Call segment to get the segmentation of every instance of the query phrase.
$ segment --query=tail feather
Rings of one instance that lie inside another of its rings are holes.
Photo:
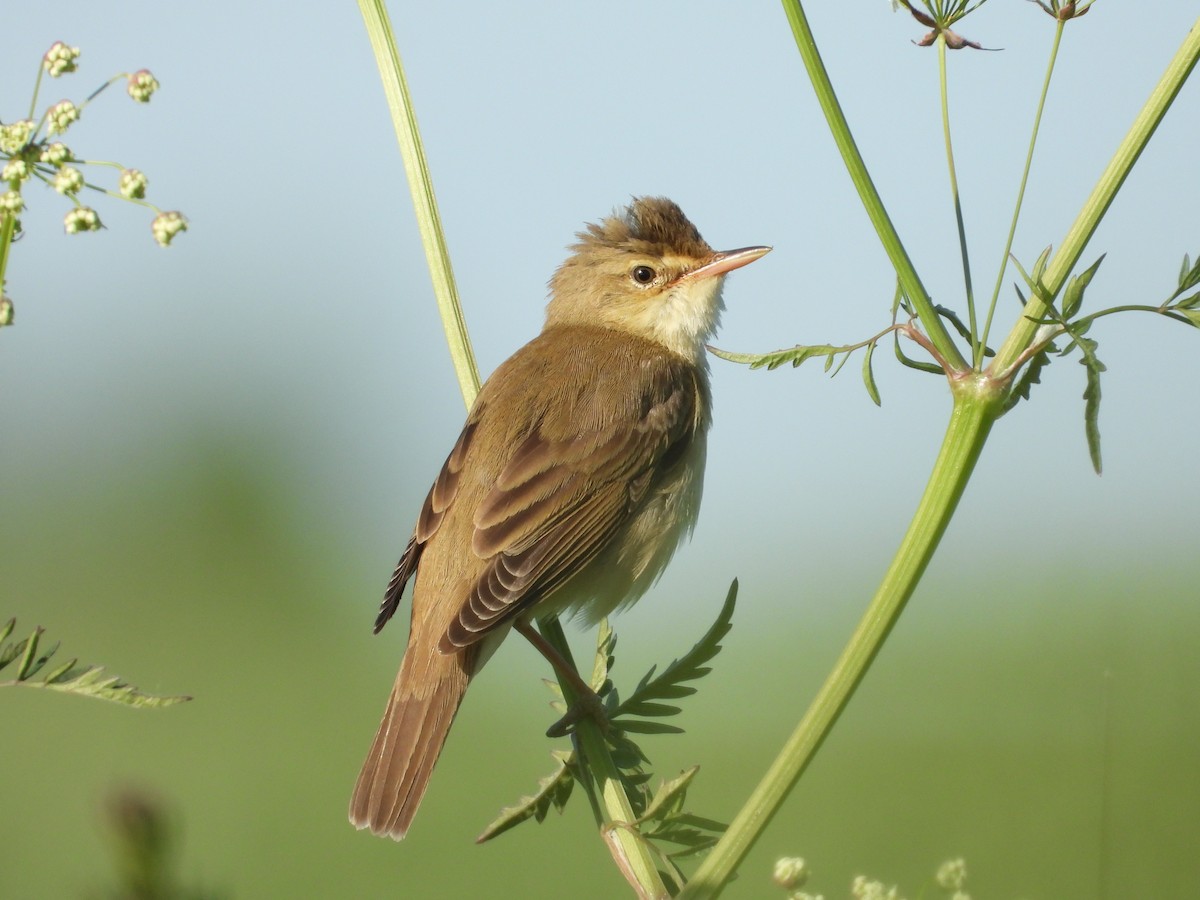
[[[421,653],[418,642],[410,642],[385,710],[383,718],[357,780],[349,808],[349,819],[358,829],[368,828],[375,834],[399,840],[404,838],[416,813],[470,679],[470,671],[476,654],[470,651],[443,655],[433,648]]]

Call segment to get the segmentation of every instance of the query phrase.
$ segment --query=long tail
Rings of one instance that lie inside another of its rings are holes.
[[[410,642],[389,698],[381,723],[357,780],[349,808],[349,820],[359,829],[368,828],[375,834],[399,840],[404,838],[416,813],[470,679],[476,654],[474,647],[455,654],[442,654],[434,647]]]

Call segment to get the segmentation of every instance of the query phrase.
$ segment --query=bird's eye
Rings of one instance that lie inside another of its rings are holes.
[[[645,265],[639,265],[632,270],[631,275],[635,282],[641,285],[649,285],[654,281],[656,274],[654,269]]]

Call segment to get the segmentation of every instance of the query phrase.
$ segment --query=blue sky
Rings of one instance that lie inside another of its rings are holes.
[[[6,15],[9,50],[0,61],[6,120],[23,110],[41,52],[56,38],[84,47],[82,72],[45,86],[44,100],[81,96],[111,73],[149,66],[164,86],[147,108],[114,91],[98,100],[69,135],[84,153],[144,169],[155,201],[188,214],[192,229],[167,252],[153,245],[143,210],[100,203],[108,231],[69,238],[61,234],[62,198],[35,191],[9,271],[18,325],[0,336],[6,426],[0,442],[10,479],[144,464],[199,422],[219,423],[251,442],[281,435],[278,469],[296,479],[298,507],[349,538],[385,577],[463,412],[442,343],[394,139],[360,18],[353,4],[132,4],[21,4]],[[539,330],[548,279],[576,229],[639,193],[674,197],[716,247],[772,243],[775,253],[729,279],[721,346],[740,351],[858,340],[885,326],[893,279],[825,129],[780,9],[772,4],[666,3],[467,5],[393,3],[391,13],[420,118],[469,325],[484,373]],[[736,574],[756,585],[808,584],[789,611],[800,622],[822,615],[831,597],[857,610],[892,552],[930,467],[950,405],[944,382],[903,369],[878,354],[882,410],[869,403],[852,364],[832,382],[815,367],[766,374],[714,360],[715,412],[704,513],[694,543],[667,577],[668,595],[707,591]],[[1197,334],[1171,323],[1129,315],[1097,326],[1107,373],[1101,417],[1107,472],[1097,480],[1089,468],[1082,426],[1083,369],[1071,360],[1054,365],[1033,399],[998,425],[937,564],[950,574],[1031,544],[1047,560],[1067,545],[1099,562],[1169,551],[1162,536],[1194,530],[1198,484],[1190,463],[1197,433],[1193,388]],[[936,301],[961,309],[961,278],[937,115],[935,52],[913,46],[922,29],[881,3],[809,3],[809,16],[857,138],[895,222]],[[1187,4],[1102,4],[1068,28],[1015,252],[1027,264],[1060,237],[1191,23]],[[992,285],[1054,24],[1032,4],[994,0],[962,25],[965,35],[1003,52],[957,52],[950,57],[956,152],[979,293]],[[1171,291],[1182,253],[1200,251],[1194,157],[1200,97],[1189,84],[1084,257],[1109,252],[1088,303],[1156,302]],[[1007,285],[996,321],[1002,334],[1017,312]],[[747,621],[764,625],[775,614],[747,603]]]

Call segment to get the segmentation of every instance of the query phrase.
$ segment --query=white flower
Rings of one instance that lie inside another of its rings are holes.
[[[51,107],[47,112],[48,131],[51,135],[63,132],[74,122],[78,120],[80,114],[77,106],[69,100],[63,100]]]
[[[84,231],[96,231],[102,227],[97,213],[89,207],[80,206],[68,212],[64,219],[64,226],[67,233],[72,234]]]
[[[52,183],[55,190],[64,195],[74,195],[84,186],[85,180],[81,170],[71,166],[63,166],[56,173]]]
[[[13,190],[0,194],[0,211],[11,214],[16,214],[21,212],[24,207],[24,202],[20,193]]]
[[[43,67],[51,77],[58,77],[64,74],[75,71],[77,67],[77,61],[80,55],[80,48],[69,46],[60,41],[56,41],[44,55],[43,60]]]
[[[118,186],[120,194],[127,199],[144,199],[149,179],[138,169],[123,169],[119,178]]]
[[[135,101],[144,103],[149,102],[150,97],[159,87],[159,83],[148,69],[143,69],[130,75],[127,91]]]
[[[54,142],[45,147],[40,156],[40,161],[57,167],[73,159],[73,155],[69,148],[62,142]]]
[[[152,231],[156,242],[161,246],[165,247],[169,245],[177,233],[187,230],[187,220],[179,211],[169,211],[158,214],[152,222]]]
[[[25,160],[18,157],[9,160],[0,171],[0,180],[11,183],[19,183],[25,180],[29,177],[29,168]]]
[[[31,119],[17,121],[4,125],[0,125],[0,150],[11,154],[19,152],[26,145],[34,130],[35,124]]]

